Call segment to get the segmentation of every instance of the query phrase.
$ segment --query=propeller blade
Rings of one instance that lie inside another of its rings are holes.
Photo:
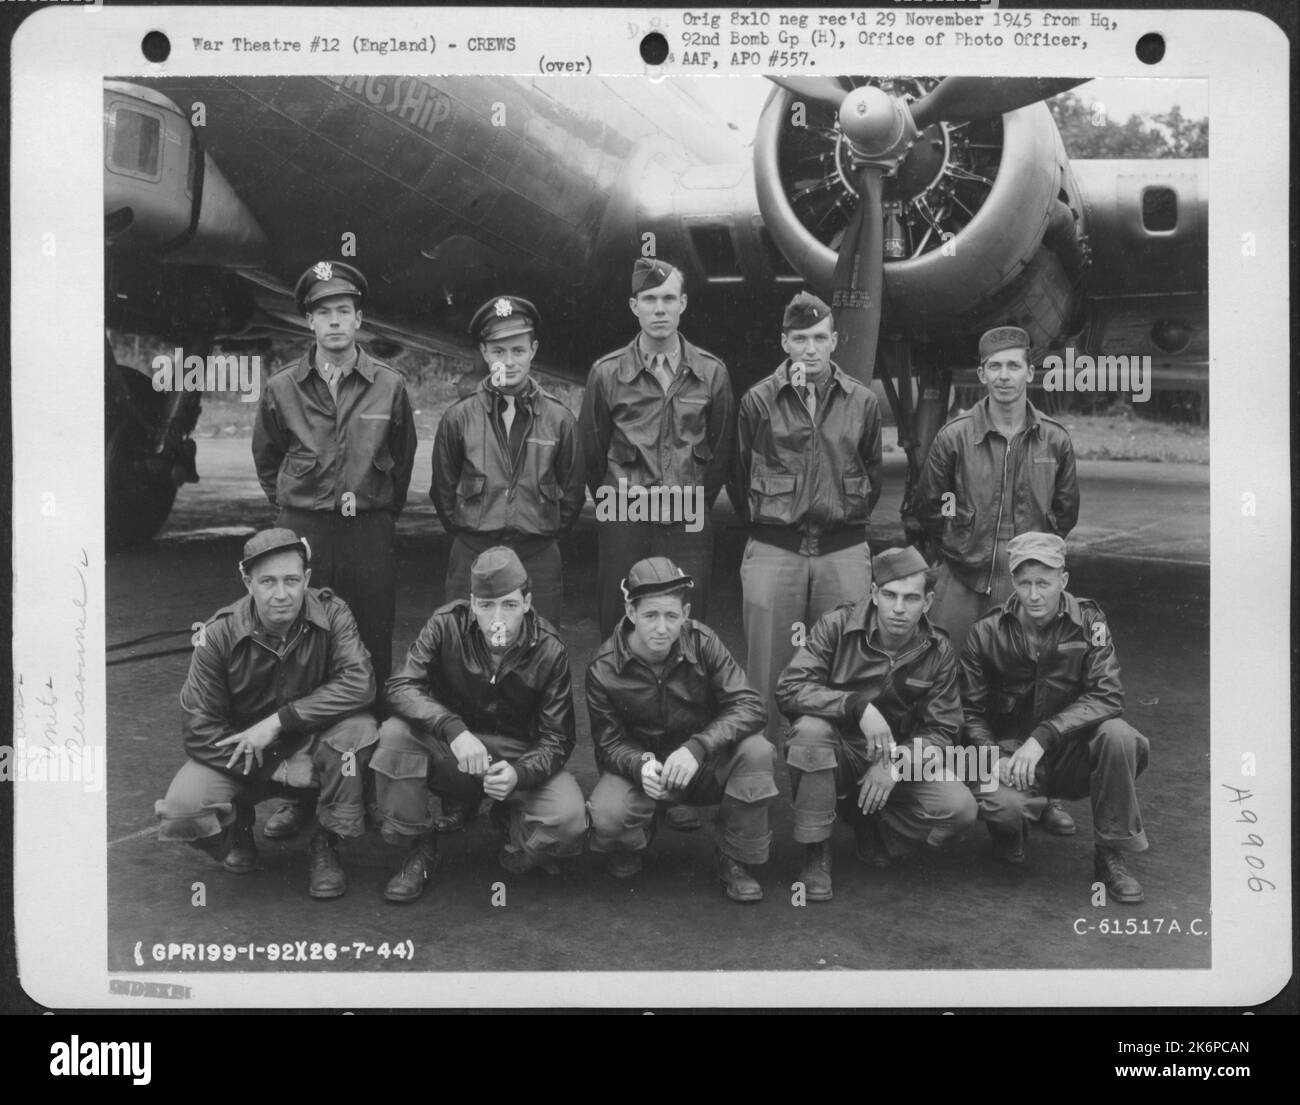
[[[835,269],[832,305],[838,336],[836,359],[857,380],[869,385],[874,373],[883,302],[883,170],[877,165],[862,168],[860,179],[860,200],[846,229]]]
[[[1056,95],[1086,82],[1089,78],[1034,78],[951,76],[943,79],[929,94],[908,106],[918,131],[939,121],[957,123],[989,119]]]
[[[773,76],[768,75],[768,79],[799,98],[825,104],[834,111],[838,111],[848,90],[837,79],[830,77]]]

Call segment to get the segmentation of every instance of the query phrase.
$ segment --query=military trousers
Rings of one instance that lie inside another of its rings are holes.
[[[720,851],[742,864],[766,863],[770,849],[769,806],[778,793],[773,774],[773,748],[763,735],[755,734],[740,741],[736,746],[717,758],[706,758],[686,788],[669,791],[665,798],[657,801],[625,777],[608,772],[602,774],[587,803],[592,829],[592,850],[598,852],[641,851],[647,847],[653,834],[653,824],[658,810],[668,805],[719,806],[715,822]]]
[[[171,781],[165,797],[155,803],[155,813],[160,823],[158,840],[192,842],[216,837],[232,824],[253,825],[255,803],[275,796],[301,798],[318,794],[317,817],[321,827],[348,839],[364,835],[364,785],[366,764],[378,740],[378,727],[372,715],[359,712],[315,734],[303,751],[310,756],[315,787],[303,787],[239,776],[189,758]]]
[[[375,786],[375,814],[385,840],[394,844],[432,831],[434,821],[432,793],[476,809],[485,796],[480,779],[460,771],[454,754],[440,739],[420,736],[410,722],[392,715],[380,727],[378,744],[371,761]],[[517,788],[498,804],[507,837],[506,848],[532,857],[580,854],[587,823],[581,790],[573,776],[563,769],[533,788]],[[475,732],[494,760],[514,761],[529,747],[519,739]]]
[[[980,820],[1011,830],[1030,820],[1039,820],[1049,798],[1078,799],[1086,797],[1091,801],[1095,845],[1135,854],[1148,848],[1136,791],[1136,779],[1148,766],[1150,741],[1120,717],[1098,724],[1091,734],[1085,733],[1059,739],[1037,764],[1035,786],[1025,791],[999,784],[994,791],[976,794]],[[1015,748],[1008,746],[1002,750],[1009,754]]]
[[[937,574],[934,589],[935,598],[928,614],[929,621],[945,630],[955,651],[960,654],[970,630],[976,620],[989,610],[1005,602],[1015,589],[1010,571],[1006,540],[998,539],[993,558],[991,588],[987,593],[974,589],[955,576],[946,562],[942,564]]]
[[[750,537],[747,542],[741,566],[743,597],[742,613],[747,645],[746,673],[751,686],[763,697],[768,712],[767,737],[778,748],[786,725],[773,700],[776,682],[796,651],[796,622],[802,626],[804,636],[821,616],[845,600],[857,600],[869,592],[871,580],[870,551],[866,541],[832,553],[809,557]]]
[[[391,672],[395,603],[394,515],[387,511],[366,512],[349,517],[337,512],[282,508],[275,523],[307,538],[312,552],[312,587],[331,587],[348,604],[375,671],[378,700],[382,701],[382,688]]]
[[[859,745],[850,734],[825,719],[802,715],[791,726],[785,749],[791,780],[795,841],[802,843],[816,843],[830,838],[837,811],[853,824],[866,818],[858,805],[859,785],[869,766],[863,745]],[[941,847],[955,842],[977,819],[977,805],[968,787],[944,769],[942,779],[896,781],[883,809],[875,815],[884,846],[891,855],[901,855],[922,846]]]

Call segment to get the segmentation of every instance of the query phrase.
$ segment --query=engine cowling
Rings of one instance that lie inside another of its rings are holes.
[[[937,340],[1024,314],[1025,274],[1032,269],[1035,284],[1050,286],[1051,311],[1036,303],[1026,319],[1036,340],[1049,341],[1065,328],[1078,307],[1075,290],[1084,262],[1081,207],[1058,132],[1046,106],[1039,102],[983,123],[935,123],[925,128],[887,180],[883,325]],[[767,229],[787,259],[823,295],[831,291],[839,241],[856,201],[851,173],[845,171],[844,139],[833,111],[780,88],[774,89],[758,123],[754,154],[757,199]],[[938,82],[928,77],[877,82],[891,94],[917,100]]]

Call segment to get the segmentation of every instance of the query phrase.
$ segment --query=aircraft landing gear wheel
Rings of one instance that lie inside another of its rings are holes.
[[[106,446],[105,463],[105,522],[106,544],[110,547],[135,545],[149,541],[166,521],[176,496],[177,488],[165,466],[150,462],[144,451],[143,434],[137,423],[127,418],[110,433]]]

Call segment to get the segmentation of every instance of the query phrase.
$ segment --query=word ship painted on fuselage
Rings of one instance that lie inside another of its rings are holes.
[[[377,107],[427,133],[433,133],[452,113],[453,99],[421,78],[406,76],[394,77],[354,75],[350,76],[328,76],[324,79],[360,101]]]

